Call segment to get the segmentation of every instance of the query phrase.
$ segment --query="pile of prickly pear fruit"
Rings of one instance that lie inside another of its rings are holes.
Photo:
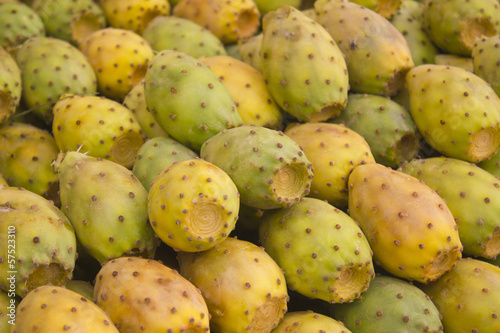
[[[28,0],[0,0],[0,333],[63,332],[365,333],[500,333],[500,3],[496,0]]]

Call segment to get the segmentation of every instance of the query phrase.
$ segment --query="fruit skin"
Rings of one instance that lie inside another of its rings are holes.
[[[444,332],[455,332],[459,333],[474,332],[500,332],[500,323],[497,318],[500,305],[500,267],[473,258],[464,258],[456,263],[455,267],[436,281],[426,285],[419,286],[424,292],[430,296],[433,302],[442,315],[442,321],[444,328]]]
[[[200,290],[207,304],[211,317],[210,322],[212,330],[216,332],[234,333],[241,332],[269,332],[276,327],[287,310],[288,296],[286,280],[280,268],[272,258],[260,247],[250,242],[230,237],[209,250],[200,252],[179,252],[178,258],[180,266],[180,273]]]
[[[398,277],[425,283],[436,280],[447,271],[461,258],[463,247],[459,239],[458,228],[451,213],[444,200],[428,186],[416,178],[382,165],[373,163],[358,166],[353,170],[349,178],[349,215],[358,222],[369,242],[374,254],[372,259],[388,272]]]
[[[498,179],[500,179],[500,155],[497,150],[497,152],[489,158],[485,160],[484,160],[477,164],[479,167],[487,171],[493,175]]]
[[[15,60],[5,49],[0,46],[0,126],[1,126],[7,123],[15,112],[20,103],[22,89],[21,72]]]
[[[467,57],[451,54],[447,54],[439,53],[434,56],[434,63],[437,65],[445,65],[459,67],[464,69],[470,72],[474,73],[474,66],[472,57]]]
[[[263,19],[263,35],[260,50],[262,73],[266,80],[270,92],[276,102],[282,109],[302,122],[311,122],[322,121],[337,116],[347,103],[348,84],[349,80],[347,66],[340,48],[327,31],[315,21],[308,17],[296,8],[284,5],[277,10],[265,15]]]
[[[426,142],[444,156],[476,163],[486,159],[495,153],[500,145],[500,99],[486,82],[476,75],[458,67],[441,65],[428,64],[418,66],[409,71],[406,77],[409,97],[410,112],[419,130]]]
[[[205,300],[195,286],[173,269],[155,260],[140,258],[122,257],[110,261],[104,264],[97,275],[94,290],[94,297],[98,306],[108,313],[110,317],[121,332],[138,332],[142,331],[153,332],[209,332],[209,314]]]
[[[252,66],[261,73],[263,72],[261,52],[261,46],[263,37],[263,33],[261,32],[247,39],[238,41],[237,46],[239,55],[242,61]]]
[[[9,186],[5,179],[4,180],[3,174],[0,173],[0,188],[4,187],[8,187]]]
[[[500,41],[500,36],[495,36],[487,37],[483,36],[477,40],[472,48],[472,52],[471,56],[472,60],[472,71],[477,75],[490,84],[497,95],[500,95],[500,71],[496,65],[500,57],[500,52],[498,49],[498,45]]]
[[[356,0],[351,2],[353,2],[363,6],[377,13],[385,18],[389,20],[396,16],[397,11],[401,8],[403,0]]]
[[[101,263],[122,256],[153,256],[156,248],[156,239],[148,219],[147,204],[147,192],[131,171],[120,165],[110,161],[88,156],[78,152],[71,151],[64,153],[60,153],[53,165],[54,169],[58,176],[60,184],[61,209],[74,227],[77,238],[89,254]]]
[[[234,228],[237,220],[240,202],[238,190],[229,176],[222,170],[213,164],[201,159],[189,159],[174,163],[163,170],[155,177],[148,194],[148,213],[153,229],[160,239],[177,251],[194,252],[207,250],[226,239]]]
[[[16,187],[0,188],[0,258],[0,289],[14,293],[22,297],[35,288],[46,284],[61,285],[72,278],[76,257],[76,243],[75,232],[68,219],[52,202],[30,191]],[[12,284],[13,276],[15,280],[15,288]],[[12,256],[15,251],[14,263]]]
[[[306,197],[290,207],[265,212],[261,220],[259,228],[259,240],[266,251],[283,269],[289,288],[305,296],[316,299],[320,299],[332,303],[339,303],[350,302],[359,297],[368,287],[374,275],[371,250],[366,238],[354,220],[345,213],[322,200]]]
[[[374,332],[443,332],[443,326],[441,322],[439,311],[426,294],[416,286],[406,281],[391,276],[377,275],[372,281],[369,288],[360,298],[349,304],[330,305],[330,314],[336,319],[344,323],[348,328],[357,333]]]
[[[254,0],[261,14],[264,15],[268,13],[269,12],[277,10],[283,5],[288,5],[296,8],[299,9],[302,1],[300,0]]]
[[[307,311],[290,311],[286,313],[282,322],[270,333],[305,333],[318,332],[341,333],[351,333],[351,331],[344,326],[344,324],[326,315],[309,310]]]
[[[345,56],[349,77],[350,92],[389,96],[395,95],[404,88],[405,76],[408,70],[414,67],[414,63],[409,46],[404,37],[386,18],[367,8],[356,3],[331,0],[317,0],[314,5],[317,14],[315,20],[326,28]]]
[[[171,50],[164,50],[154,56],[145,77],[145,91],[146,103],[153,116],[160,126],[168,132],[171,137],[195,151],[199,150],[204,142],[224,129],[241,125],[242,121],[230,92],[207,65],[190,55],[179,51]]]
[[[241,202],[248,206],[263,209],[271,209],[285,207],[292,205],[310,192],[310,188],[313,177],[312,165],[298,144],[289,137],[278,131],[259,126],[246,125],[225,130],[205,142],[201,148],[200,153],[201,158],[216,165],[227,173],[236,185],[241,196]]]
[[[0,289],[0,333],[10,333],[13,321],[11,320],[15,319],[16,313],[16,308],[18,304],[18,300],[12,296],[15,296],[6,292]]]
[[[474,164],[457,159],[441,157],[434,157],[422,159],[416,159],[402,166],[401,171],[421,180],[440,195],[445,201],[457,223],[460,239],[464,247],[463,254],[470,256],[479,256],[491,259],[500,254],[500,224],[497,220],[500,210],[500,189],[499,180],[491,174]]]

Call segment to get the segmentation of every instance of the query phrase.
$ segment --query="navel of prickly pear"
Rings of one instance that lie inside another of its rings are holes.
[[[307,311],[290,311],[286,313],[282,321],[271,333],[287,333],[291,332],[296,333],[325,332],[334,333],[351,333],[351,331],[345,327],[343,323],[336,320],[329,316],[309,310]]]
[[[355,0],[351,2],[353,2],[368,8],[369,9],[374,11],[385,18],[389,20],[395,16],[397,11],[402,5],[402,0]]]
[[[5,49],[0,46],[0,126],[6,124],[15,112],[20,103],[22,89],[21,72],[17,64],[14,59]]]
[[[473,72],[491,85],[496,94],[500,96],[500,67],[499,69],[500,61],[500,36],[495,36],[487,37],[483,36],[477,40],[472,48],[472,55],[471,53],[472,60]]]
[[[500,99],[486,81],[476,75],[458,67],[428,64],[418,66],[408,72],[407,77],[407,82],[411,115],[426,142],[444,156],[460,159],[476,163],[488,158],[496,152],[500,145]]]
[[[348,76],[346,63],[340,49],[330,35],[323,27],[294,7],[288,6],[282,6],[278,10],[268,13],[263,19],[263,35],[260,52],[263,74],[266,79],[271,94],[279,106],[285,111],[301,121],[321,121],[337,116],[347,103],[348,83]]]
[[[374,254],[374,261],[388,272],[398,277],[423,282],[433,281],[437,279],[452,267],[460,259],[463,248],[459,238],[458,229],[452,214],[443,199],[428,186],[413,177],[379,164],[370,164],[360,165],[353,170],[349,178],[349,215],[358,222],[369,242]]]

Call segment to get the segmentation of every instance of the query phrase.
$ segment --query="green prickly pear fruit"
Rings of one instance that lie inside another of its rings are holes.
[[[435,55],[434,62],[437,65],[443,65],[459,67],[464,69],[474,74],[474,66],[472,57],[467,57],[451,54],[445,54],[439,53]]]
[[[150,260],[142,258],[127,258],[121,257],[105,263],[97,275],[94,290],[94,297],[98,306],[108,313],[111,319],[121,332],[189,332],[196,333],[209,332],[209,313],[206,302],[195,286],[175,270],[155,260]]]
[[[196,153],[171,138],[163,137],[156,137],[145,142],[138,151],[136,160],[132,169],[133,173],[141,182],[147,191],[149,192],[151,185],[157,175],[165,168],[171,166],[174,162],[178,162],[198,157]]]
[[[403,106],[388,98],[381,96],[365,94],[350,94],[346,108],[342,112],[339,117],[334,118],[329,122],[343,124],[363,137],[368,144],[376,162],[390,167],[395,168],[403,163],[416,157],[420,148],[420,134],[410,114]]]
[[[222,131],[203,144],[200,153],[201,158],[218,166],[228,174],[236,185],[241,196],[241,202],[248,206],[263,209],[271,209],[291,206],[309,193],[313,177],[312,165],[298,144],[282,132],[258,126],[245,125]]]
[[[89,96],[69,95],[62,97],[55,105],[53,109],[54,118],[52,126],[52,132],[57,145],[61,151],[80,151],[95,157],[104,158],[129,168],[134,165],[136,153],[145,141],[141,128],[133,113],[128,108],[117,102],[100,96]]]
[[[72,278],[76,257],[76,242],[75,233],[68,219],[53,203],[30,191],[16,187],[0,188],[0,289],[16,294],[22,297],[35,288],[46,284],[63,285]]]
[[[393,18],[402,5],[402,0],[355,0],[351,2],[353,2],[363,6],[377,13],[385,18],[389,20]]]
[[[309,196],[327,201],[334,206],[338,208],[346,208],[348,200],[348,189],[347,184],[348,178],[352,170],[359,164],[371,163],[375,163],[375,159],[371,152],[370,147],[363,137],[355,131],[340,124],[324,123],[311,123],[297,124],[291,123],[287,127],[284,133],[295,141],[303,150],[308,159],[312,164],[314,175]]]
[[[77,293],[63,287],[46,285],[35,289],[23,298],[18,307],[16,323],[11,330],[12,333],[20,333],[36,331],[42,333],[55,332],[89,332],[118,333],[119,331],[104,311],[94,303]]]
[[[230,92],[207,65],[190,55],[179,51],[165,50],[154,56],[145,77],[145,90],[146,104],[160,126],[168,132],[171,137],[195,151],[199,150],[204,142],[224,129],[240,125],[242,121]]]
[[[0,126],[1,126],[7,123],[15,112],[20,103],[22,90],[21,71],[13,57],[5,49],[0,46]]]
[[[96,91],[96,74],[87,59],[76,47],[65,41],[49,37],[36,37],[28,40],[18,48],[15,57],[22,74],[22,100],[26,107],[31,108],[48,126],[53,120],[52,108],[63,94],[74,94],[93,95]]]
[[[260,72],[263,72],[262,66],[261,47],[263,36],[262,32],[246,39],[238,41],[237,45],[238,47],[238,52],[240,57],[242,61],[250,65]]]
[[[323,27],[294,7],[284,5],[277,10],[265,15],[263,19],[263,34],[260,51],[262,67],[262,73],[266,80],[271,94],[279,106],[286,112],[303,122],[310,122],[323,121],[339,114],[347,102],[348,85],[349,81],[346,62],[340,49],[330,35]]]
[[[313,198],[305,198],[288,208],[284,208],[265,212],[259,227],[259,240],[266,251],[278,264],[284,271],[288,287],[293,290],[305,296],[316,299],[320,299],[332,303],[339,303],[350,302],[359,297],[368,287],[374,275],[371,250],[366,238],[354,220],[345,213],[331,205],[321,200]]]
[[[226,333],[249,332],[253,333],[262,332],[269,332],[279,324],[287,310],[287,304],[289,299],[286,281],[282,271],[273,259],[260,247],[250,242],[230,237],[207,251],[197,252],[180,252],[178,258],[180,265],[180,273],[200,290],[206,302],[211,316],[210,322],[212,331]]]
[[[66,282],[64,286],[67,289],[77,293],[91,301],[93,301],[93,293],[94,287],[89,281],[79,280],[74,280],[74,279]]]
[[[419,179],[435,191],[444,199],[456,222],[461,242],[464,247],[463,254],[470,256],[480,256],[486,258],[493,258],[500,254],[500,223],[497,219],[500,213],[500,189],[499,180],[493,175],[474,164],[461,160],[442,157],[433,157],[424,159],[416,159],[402,166],[400,171]]]
[[[472,71],[491,85],[496,94],[500,96],[500,71],[497,64],[500,64],[500,52],[499,48],[500,42],[500,36],[496,35],[488,38],[483,36],[477,40],[472,48],[471,60],[472,64]]]
[[[282,129],[283,116],[282,111],[273,98],[266,84],[266,80],[262,74],[250,65],[242,61],[229,56],[222,56],[202,57],[199,59],[209,66],[215,73],[228,89],[233,97],[237,107],[238,112],[242,119],[245,125],[252,125],[261,126],[277,130]]]
[[[420,287],[432,300],[441,314],[444,332],[466,333],[471,332],[500,332],[500,323],[498,319],[500,306],[500,268],[484,261],[470,258],[465,258],[458,261],[451,270],[436,281]]]
[[[460,241],[457,227],[452,214],[443,199],[428,186],[416,178],[382,165],[373,163],[358,166],[353,170],[349,178],[349,215],[358,222],[369,242],[374,254],[373,260],[388,272],[398,277],[425,283],[436,280],[451,268],[461,257],[463,247]]]
[[[277,10],[283,5],[288,5],[296,8],[299,9],[302,1],[300,0],[254,0],[261,14],[264,15],[268,13],[269,12]]]
[[[336,304],[330,306],[330,314],[336,319],[344,323],[346,327],[357,333],[388,332],[443,332],[443,326],[441,322],[440,313],[427,294],[416,286],[408,282],[391,276],[377,275],[372,281],[369,288],[360,298],[349,304]]]
[[[487,171],[493,175],[498,179],[500,179],[500,155],[497,151],[494,155],[487,159],[480,162],[481,163],[476,164],[481,168]]]
[[[204,160],[198,159],[189,159],[182,161],[176,162],[162,170],[156,177],[151,185],[148,197],[148,214],[153,228],[160,239],[168,245],[177,250],[188,252],[205,251],[226,239],[234,228],[237,220],[240,202],[238,191],[231,178],[225,172],[215,165]]]
[[[170,49],[186,53],[196,58],[202,56],[209,56],[226,55],[227,53],[220,39],[209,30],[195,22],[185,18],[170,15],[170,16],[161,15],[154,18],[142,33],[142,37],[149,42],[153,50],[159,52],[168,49]]]
[[[153,230],[148,220],[147,205],[147,192],[131,171],[116,163],[75,152],[67,152],[59,154],[53,165],[54,169],[58,176],[60,184],[61,210],[69,219],[75,230],[76,236],[87,252],[101,263],[122,256],[154,256],[156,241]]]
[[[16,314],[16,310],[18,303],[17,299],[16,299],[14,294],[10,294],[6,291],[0,290],[0,333],[11,333],[11,327],[15,322]]]
[[[306,333],[317,332],[340,333],[353,333],[345,327],[343,323],[336,320],[326,315],[309,310],[307,311],[294,311],[286,313],[283,320],[271,333]]]
[[[441,65],[428,64],[418,66],[408,72],[407,77],[407,82],[411,115],[426,142],[444,156],[460,159],[471,162],[477,163],[493,155],[498,149],[500,145],[500,99],[486,81],[474,74],[458,67]]]
[[[349,1],[345,2],[334,0],[317,0],[314,5],[317,13],[316,21],[322,25],[331,35],[345,56],[349,77],[349,84],[351,92],[390,96],[396,95],[400,90],[404,89],[405,76],[409,69],[413,68],[414,64],[409,46],[403,35],[385,18],[379,14],[365,7]]]

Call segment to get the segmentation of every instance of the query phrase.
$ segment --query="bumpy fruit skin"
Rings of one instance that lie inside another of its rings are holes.
[[[156,120],[169,134],[173,138],[193,150],[198,151],[204,142],[224,129],[242,125],[242,121],[230,92],[218,78],[216,74],[205,64],[187,53],[173,50],[164,50],[154,56],[145,77],[145,90],[146,104]]]
[[[68,219],[53,203],[30,191],[16,187],[0,188],[0,258],[0,288],[9,292],[13,292],[22,297],[35,288],[46,284],[61,285],[72,278],[76,257],[76,242],[75,233]],[[13,250],[15,251],[14,261],[12,260]],[[15,280],[15,288],[13,284],[12,276]]]
[[[359,297],[368,287],[374,275],[371,250],[366,238],[354,220],[345,213],[331,205],[321,200],[313,198],[303,198],[302,200],[288,208],[265,212],[260,223],[259,232],[259,240],[266,251],[283,269],[289,288],[305,296],[326,301],[332,303],[350,302]]]
[[[240,202],[238,190],[229,176],[222,170],[213,164],[200,159],[191,159],[173,163],[158,174],[154,180],[149,191],[148,200],[148,214],[153,228],[160,239],[177,251],[194,252],[207,250],[226,239],[234,228],[237,220]]]
[[[369,242],[374,254],[374,261],[388,272],[398,277],[426,283],[437,279],[451,268],[461,257],[463,247],[459,239],[458,228],[451,213],[444,200],[428,186],[413,177],[379,164],[365,164],[357,167],[353,170],[349,178],[349,215],[358,222]]]
[[[386,18],[367,8],[356,3],[331,0],[319,0],[313,5],[317,13],[316,21],[325,27],[336,42],[345,56],[349,77],[350,92],[390,96],[395,95],[404,88],[405,75],[409,69],[413,68],[414,64],[409,46],[404,37]]]
[[[18,306],[16,321],[16,325],[12,326],[11,333],[20,333],[34,331],[42,333],[55,332],[89,332],[118,333],[119,331],[104,311],[90,300],[77,293],[63,287],[46,285],[37,288],[32,291],[22,299]]]
[[[19,67],[13,57],[5,49],[0,46],[0,126],[6,124],[15,112],[20,103],[22,90],[21,73]]]
[[[149,223],[147,211],[147,192],[131,171],[116,163],[106,160],[96,158],[76,152],[59,153],[53,165],[59,179],[60,185],[61,209],[68,218],[73,226],[78,240],[89,254],[101,263],[117,257],[139,255],[146,256],[153,256],[156,248],[156,241],[153,230]]]
[[[200,290],[207,304],[211,317],[210,322],[212,330],[217,332],[232,333],[244,332],[259,333],[269,332],[276,327],[286,312],[289,298],[285,278],[280,268],[272,258],[260,247],[250,242],[229,237],[225,241],[206,251],[190,253],[186,252],[180,252],[178,258],[180,265],[180,273]]]
[[[94,298],[98,306],[108,313],[111,319],[120,330],[120,332],[191,332],[196,333],[209,332],[209,313],[206,302],[195,286],[173,269],[164,265],[158,261],[141,258],[125,258],[121,257],[105,263],[97,275],[94,290]]]
[[[464,247],[463,254],[470,256],[480,256],[486,258],[493,258],[500,254],[500,223],[497,219],[500,213],[500,189],[499,180],[491,174],[475,165],[458,159],[439,157],[413,160],[402,167],[401,171],[421,180],[435,191],[445,200],[457,223],[460,239]]]
[[[191,20],[196,23],[208,29],[225,44],[235,43],[239,40],[253,36],[259,30],[261,15],[254,0],[181,0],[173,9],[173,15]]]
[[[309,310],[307,311],[295,311],[287,312],[284,317],[282,322],[271,333],[305,333],[318,332],[341,333],[351,333],[351,331],[344,326],[344,324],[326,315]]]
[[[486,81],[476,75],[458,67],[441,65],[428,64],[418,66],[408,72],[406,79],[408,88],[410,113],[425,141],[442,155],[467,161],[477,163],[493,155],[500,146],[500,99]]]
[[[279,106],[285,111],[301,121],[306,122],[322,121],[338,115],[347,102],[348,85],[349,81],[346,62],[339,47],[326,30],[319,24],[294,7],[288,6],[283,6],[277,10],[266,14],[263,19],[263,36],[260,49],[262,72],[266,80],[271,94]]]
[[[481,163],[476,164],[481,168],[487,171],[493,175],[498,179],[500,179],[500,155],[497,151],[494,155],[487,159],[480,162]]]
[[[262,73],[263,70],[262,65],[261,48],[263,36],[262,32],[246,39],[238,41],[237,45],[239,56],[242,61],[250,65],[260,72]]]
[[[303,150],[308,159],[312,164],[314,175],[309,196],[327,201],[334,206],[342,209],[347,207],[348,197],[348,189],[347,184],[348,178],[352,170],[358,165],[368,163],[375,163],[375,159],[371,152],[370,147],[363,137],[356,132],[340,124],[324,123],[311,123],[297,124],[291,123],[287,127],[284,133],[295,141]]]
[[[473,258],[464,258],[456,263],[455,267],[438,280],[427,285],[419,286],[423,291],[428,294],[442,315],[442,322],[444,326],[444,332],[455,332],[459,333],[474,332],[500,332],[500,323],[498,319],[500,304],[500,267]]]
[[[483,36],[479,39],[477,39],[472,49],[472,55],[471,53],[473,72],[477,75],[489,83],[497,95],[500,95],[500,70],[497,65],[497,63],[500,59],[500,50],[498,46],[500,42],[500,36],[492,36],[488,38]]]
[[[131,111],[118,102],[100,96],[89,96],[69,95],[62,97],[53,107],[54,120],[52,124],[52,132],[57,145],[61,151],[79,151],[95,157],[104,158],[129,168],[133,167],[136,153],[145,141],[140,125]]]
[[[278,131],[258,126],[246,125],[222,131],[203,144],[200,153],[200,157],[218,166],[228,174],[236,185],[241,196],[241,202],[248,206],[263,209],[271,209],[284,207],[292,205],[310,192],[310,188],[313,177],[312,165],[298,144],[289,137]]]
[[[89,61],[97,76],[97,84],[99,92],[103,95],[111,99],[121,101],[130,90],[144,78],[148,64],[154,54],[148,42],[140,35],[130,30],[110,27],[98,30],[88,35],[80,44],[79,48]]]
[[[391,276],[377,275],[372,281],[367,291],[358,299],[351,303],[330,306],[330,312],[333,317],[343,323],[354,332],[360,333],[383,332],[443,332],[443,328],[438,310],[428,295],[411,283]]]
[[[353,2],[368,8],[374,11],[389,20],[395,16],[397,11],[402,5],[402,0],[355,0],[351,2]]]

